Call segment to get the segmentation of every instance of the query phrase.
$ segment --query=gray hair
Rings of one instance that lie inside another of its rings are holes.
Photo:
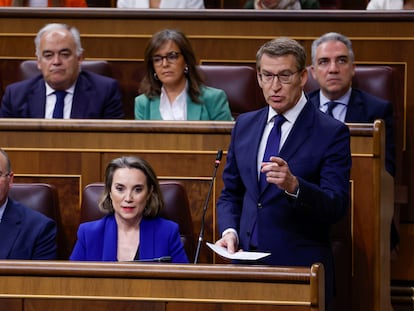
[[[55,23],[51,23],[46,25],[38,31],[38,32],[34,40],[36,49],[35,52],[38,59],[41,55],[40,49],[40,45],[41,37],[46,33],[55,30],[63,29],[69,31],[72,35],[74,39],[76,46],[76,55],[78,56],[82,55],[82,54],[84,50],[81,45],[80,33],[79,32],[75,27],[64,24]]]
[[[313,41],[311,48],[312,64],[316,65],[316,51],[319,46],[323,43],[330,41],[337,41],[341,42],[345,45],[348,50],[349,56],[351,62],[354,62],[354,54],[352,46],[352,43],[349,38],[339,33],[334,32],[330,32],[323,35],[317,39]]]
[[[271,56],[280,56],[291,55],[295,56],[296,60],[297,70],[300,71],[304,70],[306,66],[306,53],[304,47],[295,40],[285,37],[280,37],[267,42],[260,47],[256,54],[256,67],[259,72],[261,68],[261,59],[264,54]]]

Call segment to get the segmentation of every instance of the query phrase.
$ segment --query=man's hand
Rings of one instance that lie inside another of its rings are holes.
[[[230,253],[235,253],[238,249],[238,244],[236,235],[232,232],[229,232],[225,234],[220,240],[216,241],[215,245],[216,245],[227,248],[227,251]]]
[[[286,161],[279,157],[272,157],[270,158],[270,162],[262,162],[261,172],[266,174],[266,179],[268,183],[272,183],[276,185],[281,189],[293,194],[297,191],[299,184],[297,178],[292,174]]]

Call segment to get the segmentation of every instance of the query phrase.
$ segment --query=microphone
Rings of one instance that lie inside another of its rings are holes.
[[[171,262],[172,259],[171,256],[161,256],[161,257],[146,259],[142,259],[134,260],[134,262]]]
[[[201,227],[198,240],[194,262],[195,265],[198,261],[199,255],[204,234],[205,221],[205,217],[212,190],[214,182],[216,178],[217,170],[221,161],[223,153],[223,151],[222,150],[218,150],[214,164],[214,170],[210,184],[209,189],[203,208],[203,210],[201,222]]]

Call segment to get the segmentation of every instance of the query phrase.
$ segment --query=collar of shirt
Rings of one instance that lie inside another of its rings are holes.
[[[164,87],[161,88],[160,103],[160,113],[163,120],[187,120],[187,101],[188,81],[186,81],[185,87],[172,103],[170,101],[167,95],[166,91]]]
[[[292,126],[293,124],[304,107],[307,101],[305,94],[302,92],[301,96],[296,105],[287,111],[283,113],[284,116],[288,122]],[[269,111],[267,120],[267,124],[272,123],[273,125],[273,120],[275,115],[278,113],[269,106]],[[282,132],[284,127],[285,128],[286,121],[282,126]]]
[[[332,113],[335,119],[339,120],[343,122],[344,122],[347,110],[347,108],[350,98],[352,90],[351,88],[340,98],[333,100],[341,105],[337,105],[333,110]],[[332,101],[323,95],[321,91],[320,92],[320,98],[319,109],[324,112],[326,113],[326,112],[328,108],[328,102]]]
[[[45,118],[47,119],[51,119],[53,115],[53,112],[56,101],[56,97],[54,93],[55,91],[52,87],[45,82],[46,90],[46,97]],[[72,86],[65,90],[67,94],[64,100],[65,104],[64,109],[64,119],[69,119],[71,114],[73,97],[76,83],[76,80],[75,82]]]
[[[54,93],[56,91],[46,82],[45,81],[46,91],[46,96],[48,96]],[[72,86],[65,90],[67,93],[72,95],[73,96],[76,83],[76,80],[75,82]]]
[[[289,110],[284,113],[283,114],[287,121],[283,123],[281,129],[281,134],[280,147],[281,149],[286,140],[298,116],[306,104],[307,100],[303,91],[299,100],[296,105]],[[266,146],[268,137],[272,128],[274,124],[274,117],[278,113],[269,106],[269,110],[268,115],[267,122],[263,132],[262,137],[257,154],[257,158],[258,178],[260,175],[260,169]]]
[[[1,223],[3,216],[4,212],[8,202],[8,198],[6,198],[6,200],[3,205],[0,206],[0,223]]]

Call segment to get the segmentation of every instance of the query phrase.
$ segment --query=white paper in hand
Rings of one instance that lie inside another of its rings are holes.
[[[272,253],[257,252],[253,252],[245,251],[237,252],[232,254],[228,252],[226,248],[207,242],[206,241],[207,246],[211,248],[214,252],[221,256],[225,258],[231,259],[242,260],[257,260],[268,256]]]

